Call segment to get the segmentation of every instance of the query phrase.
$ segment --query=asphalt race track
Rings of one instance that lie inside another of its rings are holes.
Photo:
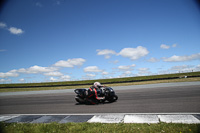
[[[81,114],[104,113],[200,113],[200,82],[190,82],[186,83],[169,83],[149,85],[143,85],[120,87],[113,87],[115,90],[119,98],[117,102],[112,103],[108,103],[96,105],[81,105],[76,103],[74,98],[75,94],[72,90],[65,93],[61,92],[64,90],[58,90],[57,93],[28,94],[18,93],[18,95],[4,95],[4,93],[1,93],[0,98],[0,114]]]

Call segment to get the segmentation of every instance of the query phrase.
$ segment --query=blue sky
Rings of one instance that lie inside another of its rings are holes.
[[[1,62],[0,67],[0,83],[21,83],[63,81],[110,78],[137,76],[182,72],[196,71],[200,71],[200,11],[199,6],[194,0],[47,0],[22,0],[18,1],[8,0],[1,6],[0,15],[0,58]]]

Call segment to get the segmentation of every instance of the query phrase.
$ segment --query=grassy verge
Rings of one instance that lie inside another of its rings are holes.
[[[159,83],[178,82],[185,82],[196,81],[200,81],[200,72],[192,72],[190,73],[186,73],[170,74],[160,75],[148,76],[130,77],[124,78],[104,79],[95,80],[75,81],[59,82],[39,83],[34,83],[14,84],[0,84],[0,92],[9,92],[24,91],[28,91],[47,90],[68,89],[83,88],[87,88],[91,86],[95,81],[98,81],[105,85],[110,86],[115,86],[134,85],[148,84]],[[187,76],[187,78],[183,78],[186,76]]]
[[[0,84],[0,88],[15,88],[20,87],[18,88],[29,87],[40,87],[63,86],[68,86],[85,85],[90,85],[96,81],[100,82],[104,84],[114,83],[135,82],[148,81],[155,80],[172,79],[183,78],[184,76],[193,77],[200,77],[200,72],[192,72],[188,73],[184,73],[170,74],[159,75],[145,76],[131,77],[121,78],[105,79],[91,80],[75,81],[57,82],[38,83],[32,83],[14,84]]]
[[[120,132],[129,133],[133,132],[136,133],[142,133],[146,132],[151,133],[149,132],[156,133],[175,133],[175,132],[179,133],[190,132],[196,133],[200,132],[200,124],[176,124],[168,123],[170,124],[165,123],[153,124],[147,125],[149,124],[126,124],[122,123],[118,124],[111,124],[91,123],[70,123],[60,124],[56,123],[44,124],[37,124],[23,123],[25,124],[19,123],[14,123],[10,124],[2,123],[0,125],[0,131],[3,133],[53,133],[75,133],[79,132],[86,133],[94,133],[98,132],[109,133],[116,132],[116,133]]]
[[[49,87],[31,87],[25,88],[27,87],[19,88],[2,88],[0,89],[0,93],[3,92],[10,92],[27,91],[34,91],[47,90],[51,90],[68,89],[85,88],[89,88],[92,84],[91,82],[91,85],[83,85],[69,86],[65,86]],[[137,85],[149,84],[164,83],[181,82],[185,82],[200,81],[200,77],[195,77],[197,78],[184,78],[176,79],[162,80],[146,81],[140,82],[136,82],[120,83],[106,84],[106,86],[120,86]]]

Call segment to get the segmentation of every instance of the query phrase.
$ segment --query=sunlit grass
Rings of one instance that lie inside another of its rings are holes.
[[[122,123],[116,124],[111,124],[91,123],[69,123],[61,124],[57,123],[41,124],[19,123],[14,123],[10,124],[6,123],[1,123],[0,126],[0,131],[3,133],[54,133],[75,133],[79,132],[84,133],[95,133],[99,132],[106,133],[177,133],[175,132],[180,133],[189,132],[198,133],[200,130],[200,124],[175,124],[171,123],[167,124],[168,123],[150,124],[126,124]]]

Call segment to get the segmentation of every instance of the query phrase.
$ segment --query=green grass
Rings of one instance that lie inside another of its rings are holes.
[[[149,124],[126,124],[122,123],[116,124],[111,124],[91,123],[69,123],[61,124],[55,123],[43,124],[17,123],[10,123],[12,124],[5,123],[1,123],[0,126],[0,131],[3,133],[75,133],[79,132],[84,133],[98,133],[96,132],[105,133],[196,133],[200,132],[200,124],[176,124],[168,123],[170,124],[165,123],[153,124],[147,125]]]
[[[28,91],[34,91],[47,90],[51,90],[68,89],[85,88],[89,88],[92,84],[90,85],[82,85],[70,86],[66,86],[50,87],[31,87],[25,88],[27,87],[21,88],[0,88],[0,93],[3,92],[11,92]],[[164,83],[181,82],[185,82],[200,81],[200,77],[195,77],[197,78],[184,78],[178,79],[162,80],[151,81],[135,82],[121,83],[105,84],[108,86],[120,86],[137,85],[149,84]]]
[[[100,82],[105,85],[110,86],[114,86],[133,85],[145,84],[158,83],[177,82],[197,81],[200,81],[200,72],[190,72],[192,73],[188,73],[168,74],[163,75],[145,76],[134,77],[122,78],[104,79],[94,80],[74,81],[58,82],[38,83],[34,83],[14,84],[0,84],[0,92],[7,92],[26,91],[45,90],[65,89],[85,88],[87,88],[89,87],[96,81]],[[188,76],[188,78],[183,78],[184,76]]]

